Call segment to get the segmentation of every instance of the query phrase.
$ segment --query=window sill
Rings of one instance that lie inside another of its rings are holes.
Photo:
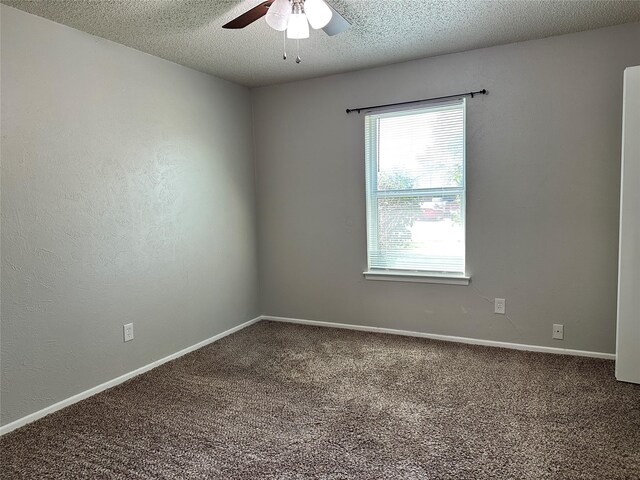
[[[470,281],[470,277],[464,275],[424,273],[418,272],[394,271],[377,271],[367,271],[363,272],[365,279],[379,281],[409,282],[422,283],[442,284],[455,285],[469,285]]]

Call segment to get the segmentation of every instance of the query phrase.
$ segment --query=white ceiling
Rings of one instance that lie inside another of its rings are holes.
[[[487,1],[471,0],[327,0],[352,23],[351,29],[333,38],[320,31],[312,31],[311,39],[300,41],[302,64],[295,64],[295,47],[292,41],[288,45],[289,60],[282,61],[282,33],[269,29],[263,18],[242,30],[224,30],[220,26],[262,1],[260,0],[1,0],[3,3],[180,64],[248,86],[259,86],[388,64],[408,60],[625,23],[640,21],[640,1],[536,0]]]

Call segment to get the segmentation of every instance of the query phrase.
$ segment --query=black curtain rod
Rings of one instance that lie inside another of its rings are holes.
[[[482,89],[482,90],[470,92],[431,98],[418,100],[395,103],[380,105],[369,106],[367,107],[347,108],[346,111],[347,114],[356,111],[360,114],[361,110],[368,110],[396,106],[418,103],[437,100],[441,100],[453,98],[457,98],[469,96],[472,98],[476,95],[485,95],[488,93],[486,89]]]

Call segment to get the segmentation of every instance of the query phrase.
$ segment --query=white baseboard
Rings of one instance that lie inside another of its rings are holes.
[[[259,316],[198,343],[132,371],[82,392],[12,422],[0,427],[0,436],[34,421],[54,412],[122,383],[134,377],[146,372],[167,362],[175,359],[193,351],[201,348],[253,324],[263,319],[263,317]]]
[[[282,322],[344,329],[373,332],[415,337],[419,337],[452,342],[520,350],[567,355],[590,357],[605,359],[615,360],[615,354],[577,350],[543,346],[531,345],[453,336],[377,327],[327,322],[265,315],[260,319]]]
[[[41,418],[56,411],[85,399],[109,388],[113,387],[154,368],[214,342],[262,320],[267,320],[290,323],[354,330],[424,338],[454,342],[529,351],[599,358],[615,360],[615,354],[532,345],[478,339],[410,331],[378,327],[345,324],[274,316],[262,315],[184,349],[106,382],[82,392],[0,427],[0,436]]]

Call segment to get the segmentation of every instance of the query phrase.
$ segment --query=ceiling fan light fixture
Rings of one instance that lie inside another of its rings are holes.
[[[326,26],[332,18],[332,11],[323,0],[306,0],[304,4],[304,9],[309,23],[313,29],[320,29]]]
[[[322,29],[327,35],[332,36],[344,31],[350,24],[332,7],[323,0],[263,0],[257,5],[222,26],[226,29],[242,29],[264,16],[269,27],[277,31],[283,32],[283,59],[287,60],[286,48],[287,38],[296,40],[297,55],[295,63],[301,63],[299,52],[299,39],[307,39],[310,35],[310,26],[315,29]]]
[[[309,24],[307,20],[307,16],[303,13],[292,13],[289,18],[288,22],[287,31],[287,38],[292,39],[302,39],[309,38]]]
[[[286,30],[292,10],[289,0],[275,0],[273,4],[268,9],[265,19],[268,25],[272,28],[278,31],[282,31]]]

